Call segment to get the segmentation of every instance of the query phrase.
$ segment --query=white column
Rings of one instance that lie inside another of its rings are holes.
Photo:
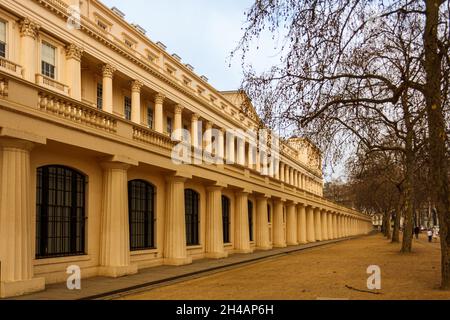
[[[237,139],[237,164],[244,166],[245,164],[245,140],[243,136],[238,136]]]
[[[103,192],[100,239],[101,237],[100,250],[100,265],[99,274],[103,276],[116,277],[137,273],[137,265],[131,265],[130,258],[129,225],[127,179],[127,171],[130,165],[125,163],[108,161],[101,164],[103,169]]]
[[[169,265],[182,265],[192,263],[192,258],[187,256],[186,241],[185,207],[184,196],[184,185],[186,178],[175,176],[170,176],[166,178],[166,203],[164,223],[164,248],[163,250],[164,264]]]
[[[182,114],[183,108],[181,105],[177,104],[174,108],[174,131],[175,133],[174,138],[179,141],[181,141],[183,138],[183,134],[182,129],[183,131],[182,122]]]
[[[141,81],[136,80],[131,82],[131,121],[139,125],[141,124],[141,89],[143,85]]]
[[[328,233],[328,214],[326,210],[321,210],[322,231],[322,240],[329,240]]]
[[[332,226],[333,234],[333,239],[337,239],[339,237],[338,234],[337,217],[336,212],[332,212],[332,224],[333,228]]]
[[[212,122],[208,121],[206,121],[205,133],[204,134],[205,151],[207,154],[211,154],[212,152]]]
[[[211,258],[223,258],[227,256],[227,254],[224,249],[223,236],[222,211],[222,187],[218,186],[207,186],[206,219],[205,224],[206,232],[205,245],[206,257]]]
[[[235,234],[234,241],[234,245],[236,252],[241,253],[248,253],[252,252],[250,245],[249,235],[248,206],[248,192],[237,192],[235,195],[236,202],[235,209],[235,223],[234,228]]]
[[[284,202],[281,200],[274,200],[273,224],[273,246],[276,247],[286,247],[286,241],[284,236],[283,227],[283,208]]]
[[[320,208],[315,208],[314,211],[314,223],[315,235],[316,241],[321,241],[323,240],[322,235],[322,225],[321,212]]]
[[[43,290],[45,289],[45,278],[33,278],[33,252],[34,242],[32,238],[32,222],[35,218],[35,208],[31,202],[31,189],[30,152],[33,147],[33,143],[26,141],[14,139],[0,138],[0,145],[1,151],[0,168],[0,264],[0,298],[10,297]]]
[[[269,233],[268,217],[267,204],[267,197],[263,196],[257,197],[256,214],[256,226],[255,230],[256,240],[256,245],[257,249],[263,250],[267,250],[273,248],[270,244]]]
[[[327,223],[328,231],[328,239],[330,240],[334,239],[333,232],[333,215],[331,211],[328,211],[327,214],[328,219]]]
[[[315,242],[316,240],[315,227],[315,219],[314,208],[310,206],[306,206],[306,226],[307,224],[306,232],[307,242]]]
[[[286,184],[290,184],[289,175],[289,165],[286,164],[285,167],[285,182]]]
[[[236,160],[235,155],[235,142],[236,138],[234,134],[230,132],[227,131],[226,134],[226,155],[227,163],[231,164],[235,163]]]
[[[20,32],[21,38],[20,45],[21,43],[20,52],[20,64],[22,65],[24,78],[25,80],[30,81],[34,83],[36,80],[36,75],[39,71],[36,61],[37,54],[36,53],[36,40],[40,27],[38,24],[32,21],[25,17],[20,23]]]
[[[224,131],[225,131],[222,127],[218,132],[218,156],[219,160],[223,162],[224,156],[225,156],[224,151]]]
[[[71,98],[81,101],[81,59],[83,52],[82,48],[74,44],[69,44],[66,48],[66,82],[70,89],[70,94]]]
[[[296,204],[294,203],[290,203],[287,205],[286,220],[286,235],[287,245],[298,245],[298,226]]]
[[[103,74],[102,87],[103,92],[102,95],[102,107],[103,111],[113,114],[113,78],[114,72],[117,70],[112,65],[108,64],[107,64],[103,66],[102,70]]]
[[[280,180],[281,182],[285,182],[285,165],[282,161],[280,164]]]
[[[163,116],[164,112],[163,107],[163,103],[165,99],[164,95],[160,93],[157,93],[155,97],[154,104],[155,102],[155,109],[154,113],[155,117],[154,122],[155,126],[154,127],[155,131],[159,132],[160,133],[164,133],[164,129],[163,122],[164,124]]]
[[[307,243],[307,227],[306,210],[305,205],[301,204],[300,203],[297,207],[297,216],[298,214],[297,225],[298,241],[301,245]]]
[[[200,147],[199,146],[198,133],[198,123],[199,115],[194,113],[191,117],[191,145],[196,148]]]

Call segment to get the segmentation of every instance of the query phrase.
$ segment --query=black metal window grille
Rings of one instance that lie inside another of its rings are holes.
[[[199,245],[199,194],[191,189],[185,189],[185,208],[186,230],[186,241],[187,245]]]
[[[128,193],[129,215],[130,243],[130,251],[150,249],[155,247],[154,242],[155,234],[154,230],[155,220],[154,208],[155,188],[148,182],[141,180],[133,180],[128,182]]]
[[[229,232],[230,226],[230,201],[227,197],[222,195],[222,214],[223,234],[223,242],[225,243],[229,243],[230,241],[230,236]]]
[[[153,108],[150,106],[148,106],[147,111],[147,123],[149,128],[152,129],[153,127]]]
[[[74,170],[63,166],[45,166],[37,169],[36,210],[36,258],[42,258],[78,255],[85,254],[85,189],[86,181],[85,176]]]
[[[127,96],[125,96],[124,99],[124,107],[125,119],[127,120],[131,120],[131,98]]]
[[[248,215],[249,233],[249,240],[251,241],[255,240],[253,238],[253,205],[252,201],[248,200]]]
[[[267,206],[268,220],[268,222],[271,223],[271,208],[269,204]]]
[[[97,83],[97,108],[101,110],[102,110],[103,106],[103,87],[102,83]]]

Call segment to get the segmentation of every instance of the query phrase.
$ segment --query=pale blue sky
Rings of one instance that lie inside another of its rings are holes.
[[[230,61],[229,57],[242,35],[242,28],[245,22],[245,13],[255,0],[127,0],[101,0],[108,7],[114,6],[125,13],[126,22],[138,24],[146,29],[148,37],[154,42],[161,41],[167,46],[167,53],[178,53],[184,63],[188,63],[194,66],[196,74],[207,76],[211,84],[218,90],[233,90],[239,88],[243,76],[240,55]],[[283,35],[277,34],[274,41],[271,34],[267,33],[262,35],[261,39],[254,43],[253,49],[247,56],[246,63],[251,62],[253,67],[258,71],[262,71],[279,62],[279,49],[283,39]],[[327,178],[340,176],[343,170],[341,166],[336,166],[334,174],[328,166],[325,171]]]
[[[229,65],[229,55],[236,45],[242,34],[241,28],[245,20],[244,12],[251,6],[253,0],[144,0],[103,0],[102,2],[109,7],[115,6],[126,14],[125,19],[131,23],[137,23],[147,30],[147,35],[153,42],[162,41],[166,46],[169,53],[176,53],[182,58],[183,62],[191,64],[198,75],[204,75],[209,78],[209,82],[219,90],[230,90],[238,88],[242,79],[241,60],[237,58],[232,60],[231,69]]]

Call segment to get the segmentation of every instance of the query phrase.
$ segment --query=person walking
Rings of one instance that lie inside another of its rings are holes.
[[[414,228],[414,232],[416,239],[419,239],[420,227],[417,226]]]
[[[429,243],[430,242],[432,242],[433,235],[433,231],[430,229],[428,229],[427,234]]]

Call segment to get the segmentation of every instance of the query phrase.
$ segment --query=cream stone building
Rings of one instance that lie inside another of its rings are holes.
[[[294,138],[279,143],[279,152],[271,154],[275,135],[269,132],[265,140],[246,133],[248,129],[261,132],[260,122],[251,104],[243,105],[247,98],[240,92],[220,92],[209,85],[206,77],[200,76],[176,54],[168,54],[163,43],[150,41],[140,26],[127,23],[120,10],[107,8],[98,0],[0,0],[0,297],[15,296],[45,289],[45,284],[67,281],[66,267],[80,265],[83,278],[100,275],[116,277],[137,273],[141,269],[161,265],[183,265],[202,258],[223,258],[237,252],[242,253],[364,234],[371,230],[371,220],[368,216],[322,199],[321,153],[307,140]],[[220,160],[211,165],[197,160],[189,164],[176,164],[172,158],[172,151],[182,138],[174,136],[181,128],[190,133],[189,144],[190,157],[196,160],[206,154],[212,154]],[[244,134],[234,136],[227,133],[231,129],[241,129]],[[217,129],[213,139],[210,129]]]

